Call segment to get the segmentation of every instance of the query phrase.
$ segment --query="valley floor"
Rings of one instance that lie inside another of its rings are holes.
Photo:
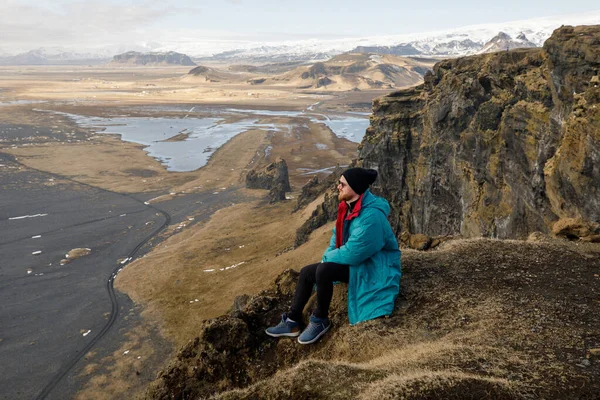
[[[0,167],[2,191],[13,195],[2,198],[2,246],[5,256],[2,291],[3,303],[12,305],[2,319],[10,322],[0,335],[0,360],[14,372],[3,377],[1,398],[33,398],[41,394],[51,398],[127,398],[144,390],[171,352],[195,334],[204,319],[226,312],[236,294],[256,291],[289,264],[275,262],[275,254],[285,252],[293,243],[294,227],[306,214],[289,215],[301,188],[310,178],[304,172],[348,164],[355,154],[357,144],[338,138],[322,124],[307,124],[292,117],[263,117],[264,121],[298,125],[293,135],[256,129],[239,134],[215,152],[206,166],[196,171],[173,173],[145,153],[143,146],[79,127],[62,113],[102,116],[165,103],[204,103],[275,109],[304,109],[318,102],[326,110],[352,109],[365,112],[372,98],[386,92],[326,94],[297,93],[284,89],[285,96],[264,92],[248,100],[247,87],[225,88],[233,96],[206,95],[219,90],[214,87],[191,89],[177,78],[184,72],[176,69],[130,71],[103,69],[91,71],[85,68],[11,68],[0,69]],[[291,200],[277,205],[267,205],[265,192],[244,189],[244,175],[249,169],[266,165],[279,157],[287,159],[292,187]],[[91,253],[64,265],[60,261],[73,248],[91,248]],[[275,267],[264,275],[255,269],[268,258]],[[111,301],[110,281],[116,271],[116,297]],[[15,216],[34,214],[49,216],[11,220]],[[34,375],[39,385],[25,384]],[[234,265],[239,267],[223,272],[218,269]],[[41,242],[30,239],[41,232]],[[128,254],[134,254],[135,261],[127,260]],[[43,307],[34,306],[43,298]],[[203,271],[211,269],[219,271],[213,274]]]

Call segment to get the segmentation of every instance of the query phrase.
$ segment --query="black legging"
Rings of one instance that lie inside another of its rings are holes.
[[[328,318],[328,312],[333,293],[333,282],[338,281],[347,283],[349,280],[349,266],[330,262],[307,265],[301,269],[290,313],[289,318],[297,322],[302,321],[302,312],[312,293],[313,287],[316,283],[317,289],[317,307],[312,314],[319,318]]]

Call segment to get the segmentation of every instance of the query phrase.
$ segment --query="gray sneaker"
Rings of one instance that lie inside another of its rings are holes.
[[[331,323],[329,319],[324,319],[311,315],[310,318],[310,323],[298,338],[298,342],[301,344],[311,344],[315,342],[328,331],[331,327]]]
[[[273,337],[296,337],[300,335],[300,325],[298,322],[288,321],[288,314],[284,313],[281,320],[277,326],[270,327],[265,330],[266,334]]]

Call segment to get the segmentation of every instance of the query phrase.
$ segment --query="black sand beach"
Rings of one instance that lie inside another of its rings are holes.
[[[0,253],[2,257],[0,268],[1,323],[0,338],[0,364],[4,366],[0,379],[1,394],[5,399],[35,398],[68,361],[79,355],[86,345],[100,333],[111,311],[111,303],[107,289],[107,282],[111,274],[137,245],[152,234],[164,221],[164,216],[140,202],[128,197],[57,179],[50,175],[22,169],[5,157],[0,157],[0,164],[4,165],[0,171]],[[60,262],[69,251],[77,248],[89,248],[92,252],[63,266]]]
[[[80,360],[89,349],[100,357],[113,351],[123,338],[123,333],[135,326],[139,313],[127,296],[112,291],[112,273],[128,263],[126,259],[137,249],[135,256],[140,256],[161,240],[157,235],[165,223],[195,223],[207,219],[214,211],[235,201],[238,196],[233,188],[221,192],[219,196],[209,193],[195,193],[177,196],[159,206],[164,212],[144,202],[163,193],[147,193],[136,195],[123,195],[76,182],[22,166],[14,157],[0,152],[0,275],[0,367],[0,399],[30,399],[42,396],[53,399],[72,398],[81,387],[83,379],[80,375],[85,363]],[[65,140],[61,137],[49,137],[49,131],[33,127],[2,125],[1,133],[4,144],[27,137],[32,141]],[[77,248],[90,249],[90,253],[61,266],[67,252]],[[162,362],[161,354],[155,354],[150,363]],[[169,345],[159,346],[168,352]],[[151,340],[162,340],[157,335]],[[150,243],[138,249],[150,239]],[[191,214],[194,221],[187,220]]]

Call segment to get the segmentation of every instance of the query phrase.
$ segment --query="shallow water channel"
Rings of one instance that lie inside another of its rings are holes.
[[[122,140],[142,144],[149,155],[155,158],[165,165],[169,171],[191,171],[204,166],[215,151],[236,135],[251,129],[276,130],[292,130],[292,124],[274,123],[267,124],[259,122],[271,117],[285,117],[306,119],[306,122],[323,123],[337,136],[357,143],[361,141],[369,122],[368,116],[352,114],[328,115],[318,114],[301,111],[285,111],[238,109],[230,108],[222,109],[194,107],[185,110],[176,106],[170,106],[162,111],[181,111],[186,114],[181,117],[142,117],[136,116],[94,117],[64,113],[82,127],[97,129],[98,133],[120,135]],[[151,110],[155,114],[160,108],[153,106]]]

